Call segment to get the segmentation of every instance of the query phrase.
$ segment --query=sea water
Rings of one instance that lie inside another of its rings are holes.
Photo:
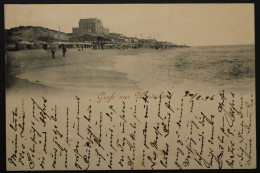
[[[254,45],[243,45],[239,46],[214,46],[194,47],[179,49],[154,51],[132,56],[121,56],[116,59],[116,70],[127,73],[130,79],[136,80],[139,87],[144,88],[176,87],[192,88],[213,89],[211,88],[220,89],[237,90],[241,91],[248,90],[252,90],[255,86],[255,50]]]

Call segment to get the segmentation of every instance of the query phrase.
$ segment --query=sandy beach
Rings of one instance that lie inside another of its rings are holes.
[[[6,85],[7,91],[12,90],[16,92],[25,92],[29,90],[39,92],[48,92],[71,91],[80,90],[80,86],[95,89],[96,87],[101,88],[115,88],[119,89],[124,85],[128,88],[135,88],[134,82],[129,79],[125,73],[113,71],[114,70],[105,70],[105,68],[113,66],[113,58],[117,55],[136,54],[145,50],[141,50],[138,52],[134,52],[126,50],[105,50],[101,51],[86,49],[82,51],[78,51],[77,49],[69,49],[66,54],[66,57],[62,57],[61,49],[56,52],[56,59],[51,59],[51,53],[44,50],[34,49],[36,50],[29,50],[10,52],[7,53],[6,78]]]
[[[85,49],[81,52],[76,49],[67,49],[66,57],[62,57],[62,50],[57,50],[55,59],[51,59],[51,53],[41,49],[14,51],[7,52],[6,79],[6,84],[7,92],[12,91],[24,93],[28,91],[32,92],[55,93],[68,93],[83,92],[118,91],[131,92],[151,90],[166,90],[170,88],[181,89],[185,88],[188,89],[192,88],[197,90],[208,91],[214,90],[219,91],[223,89],[243,92],[254,89],[254,45],[250,46],[216,47],[202,47],[178,48],[171,50],[139,49],[129,49],[121,50],[117,49],[107,50],[99,50]]]

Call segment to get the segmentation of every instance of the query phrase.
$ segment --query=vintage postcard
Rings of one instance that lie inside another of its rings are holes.
[[[255,54],[254,3],[218,4],[192,4],[8,4],[4,5],[5,23],[6,125],[6,166],[8,171],[29,170],[131,170],[194,169],[256,169],[256,130],[255,97]]]

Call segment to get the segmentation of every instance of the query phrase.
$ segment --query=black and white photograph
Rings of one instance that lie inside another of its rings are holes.
[[[106,89],[119,90],[136,90],[159,89],[164,86],[177,87],[187,86],[188,87],[224,89],[243,91],[254,88],[255,67],[254,62],[254,18],[253,5],[242,4],[176,4],[116,5],[109,4],[105,5],[43,5],[6,5],[6,62],[7,90],[38,90],[51,88],[66,92],[78,90]]]

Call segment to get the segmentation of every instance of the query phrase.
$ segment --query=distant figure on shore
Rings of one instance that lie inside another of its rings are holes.
[[[82,50],[83,52],[83,45],[81,45]]]
[[[63,53],[63,57],[65,57],[66,50],[66,46],[64,44],[62,48]]]
[[[55,59],[55,54],[56,50],[57,49],[53,48],[51,50],[52,55],[52,59]]]

